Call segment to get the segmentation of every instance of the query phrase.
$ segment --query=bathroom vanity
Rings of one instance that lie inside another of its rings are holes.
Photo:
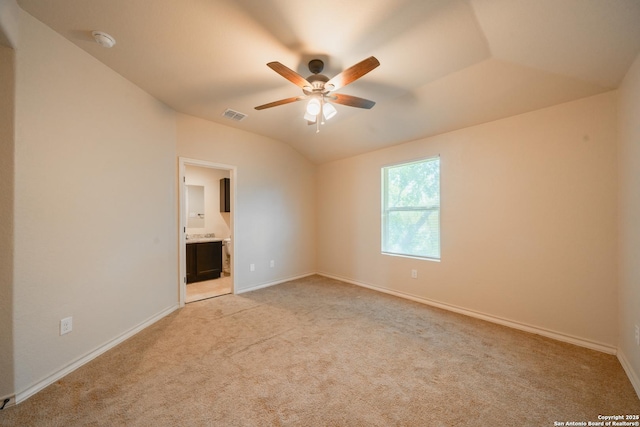
[[[222,270],[222,239],[214,238],[187,240],[186,249],[187,284],[207,280],[216,279],[220,277]]]

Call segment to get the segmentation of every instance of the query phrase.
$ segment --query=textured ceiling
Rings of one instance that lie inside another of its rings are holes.
[[[640,0],[327,0],[320,2],[293,0],[18,0],[19,6],[92,55],[175,110],[286,142],[311,160],[320,163],[533,110],[615,89],[640,50]],[[337,105],[338,115],[326,123],[318,134],[303,119],[304,103],[298,102],[260,111],[253,109],[257,105],[302,94],[302,90],[266,67],[267,62],[278,61],[308,77],[307,61],[318,57],[326,62],[324,74],[330,77],[373,54],[382,65],[338,92],[377,101],[371,111]],[[116,38],[118,44],[110,50],[99,47],[91,38],[91,30],[103,30]],[[227,107],[249,115],[237,123],[221,116]]]

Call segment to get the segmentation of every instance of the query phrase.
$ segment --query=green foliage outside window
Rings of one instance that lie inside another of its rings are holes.
[[[383,210],[382,251],[386,253],[440,259],[440,166],[439,157],[420,161],[386,167],[382,168],[383,178]]]

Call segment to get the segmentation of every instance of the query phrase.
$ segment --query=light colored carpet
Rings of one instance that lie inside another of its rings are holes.
[[[0,412],[0,425],[10,426],[553,426],[555,421],[597,421],[598,414],[640,414],[640,402],[616,357],[426,306],[318,276],[313,276],[245,294],[229,295],[193,303],[153,325],[24,402]]]

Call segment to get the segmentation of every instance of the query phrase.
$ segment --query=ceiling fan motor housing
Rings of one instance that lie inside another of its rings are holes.
[[[307,82],[311,83],[311,88],[307,87],[303,88],[303,92],[308,95],[315,93],[324,93],[328,91],[326,86],[325,88],[325,83],[329,81],[328,77],[321,74],[313,74],[307,78]]]
[[[324,62],[321,60],[317,59],[313,59],[308,63],[308,67],[311,73],[316,74],[317,74],[323,71],[324,66]]]

